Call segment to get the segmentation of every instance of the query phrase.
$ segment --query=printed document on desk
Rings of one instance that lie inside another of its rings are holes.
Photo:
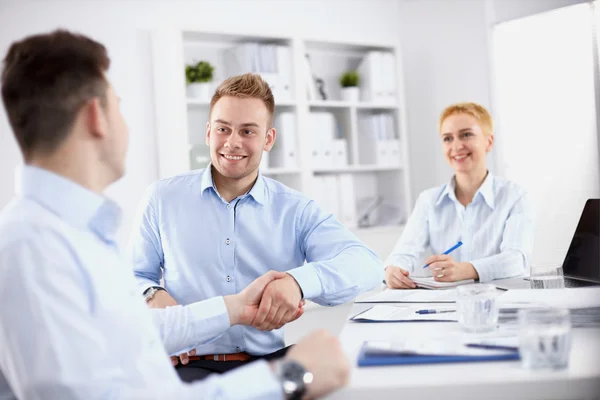
[[[441,282],[435,281],[433,277],[412,277],[411,275],[410,279],[418,286],[416,287],[421,287],[427,289],[443,289],[452,288],[460,285],[474,283],[473,279],[457,281],[455,282]]]
[[[381,292],[365,299],[355,301],[355,303],[452,303],[456,302],[457,294],[456,290],[443,290],[411,289],[386,289]]]
[[[505,360],[519,360],[519,351],[468,347],[463,343],[445,339],[438,340],[426,339],[411,339],[400,342],[369,341],[364,342],[358,358],[358,366],[365,366],[416,364],[463,362],[500,361]]]
[[[420,322],[424,321],[435,322],[457,322],[457,312],[450,312],[427,314],[420,314],[416,312],[424,307],[406,306],[402,307],[386,305],[375,305],[375,306],[350,318],[352,321],[361,322]],[[444,307],[442,308],[436,307],[436,309],[442,310],[451,310],[455,311],[455,307]]]

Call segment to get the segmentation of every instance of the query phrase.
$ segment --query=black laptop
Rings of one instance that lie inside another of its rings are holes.
[[[565,287],[575,287],[600,285],[600,199],[588,199],[585,205],[574,235],[562,266],[565,279]]]

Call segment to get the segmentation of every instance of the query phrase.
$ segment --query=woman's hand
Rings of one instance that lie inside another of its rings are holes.
[[[427,260],[428,267],[432,272],[434,280],[441,282],[451,282],[469,279],[473,279],[477,280],[479,277],[477,272],[471,263],[467,262],[457,262],[449,255],[432,255]]]
[[[412,289],[416,288],[416,284],[409,278],[409,272],[397,266],[389,265],[385,267],[385,278],[387,286],[392,289]]]

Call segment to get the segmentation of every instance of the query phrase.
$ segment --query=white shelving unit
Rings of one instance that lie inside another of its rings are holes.
[[[289,46],[291,51],[290,96],[284,101],[276,101],[275,119],[282,111],[295,114],[297,166],[291,168],[269,165],[262,173],[310,196],[316,198],[322,188],[316,184],[320,177],[352,176],[354,197],[351,201],[359,217],[370,206],[380,212],[378,217],[372,217],[368,228],[358,224],[358,218],[349,226],[356,234],[374,232],[381,236],[378,225],[395,241],[403,223],[408,216],[412,203],[408,170],[407,137],[403,90],[401,54],[397,43],[362,44],[340,43],[294,37],[269,37],[251,34],[245,35],[198,31],[191,29],[163,29],[152,33],[154,82],[159,162],[159,176],[163,178],[206,166],[210,160],[205,138],[210,99],[200,100],[187,97],[184,70],[186,64],[202,60],[210,62],[214,67],[214,88],[229,76],[227,52],[243,43],[254,42],[265,44]],[[397,100],[389,102],[342,102],[338,80],[343,71],[356,69],[366,54],[372,50],[394,54]],[[347,140],[347,166],[321,167],[314,162],[315,132],[311,127],[310,112],[330,112],[335,118],[338,137]],[[389,114],[393,120],[394,138],[400,145],[389,166],[365,161],[363,152],[371,134],[361,129],[360,119],[371,114]],[[312,74],[323,79],[327,100],[308,99],[308,80],[305,68],[305,55],[309,56]],[[286,132],[277,131],[278,139],[285,138]]]

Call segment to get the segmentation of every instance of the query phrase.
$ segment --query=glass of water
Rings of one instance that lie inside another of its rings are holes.
[[[571,324],[570,313],[568,309],[548,308],[536,308],[532,309],[523,309],[518,311],[519,323],[519,350],[523,367],[529,369],[562,369],[567,368],[571,346]]]
[[[491,331],[495,329],[498,323],[498,319],[499,311],[496,299],[498,292],[495,286],[490,284],[470,284],[457,287],[457,306],[458,320],[463,329],[469,332],[478,333]]]
[[[552,267],[544,266],[542,267],[532,267],[531,271],[530,282],[530,287],[533,289],[545,289],[564,288],[564,282],[563,271],[562,266],[556,267]]]

